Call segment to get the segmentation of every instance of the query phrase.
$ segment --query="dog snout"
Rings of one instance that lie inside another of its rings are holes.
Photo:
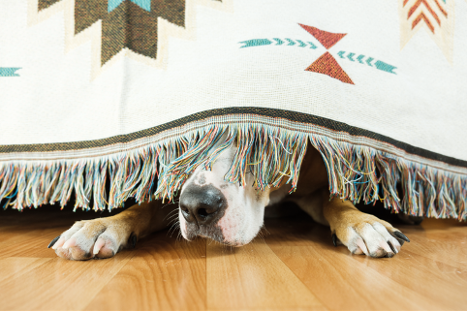
[[[182,193],[179,199],[179,205],[183,216],[188,223],[196,223],[199,225],[206,225],[218,221],[224,214],[226,206],[226,200],[222,192],[210,184],[210,185],[201,186],[193,185],[188,186]]]

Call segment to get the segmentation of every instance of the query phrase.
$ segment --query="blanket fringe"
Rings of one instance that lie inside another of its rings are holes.
[[[127,199],[135,198],[138,203],[148,202],[152,198],[174,201],[179,191],[194,169],[201,165],[210,168],[222,152],[233,143],[238,148],[230,170],[225,176],[225,180],[245,186],[247,173],[252,173],[256,178],[254,186],[259,189],[278,186],[285,181],[291,185],[291,193],[296,189],[301,166],[309,141],[321,154],[327,169],[331,194],[356,203],[363,201],[367,204],[381,201],[385,207],[396,213],[402,212],[410,215],[440,218],[455,218],[466,221],[467,176],[409,161],[400,157],[368,147],[335,140],[322,135],[287,130],[274,126],[244,123],[227,125],[214,125],[171,139],[142,148],[98,158],[73,160],[0,162],[0,198],[5,204],[19,210],[32,206],[36,208],[42,205],[59,203],[64,208],[74,192],[76,209],[95,210],[111,209],[122,206]]]

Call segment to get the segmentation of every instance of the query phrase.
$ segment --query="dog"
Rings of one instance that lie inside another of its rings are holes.
[[[236,152],[236,146],[231,146],[224,150],[216,160],[210,171],[203,166],[197,167],[184,184],[179,195],[178,222],[182,236],[189,241],[198,236],[208,238],[227,245],[239,247],[252,241],[263,226],[265,211],[286,201],[294,202],[317,222],[330,227],[333,243],[345,245],[354,255],[362,254],[372,257],[392,257],[399,252],[404,242],[410,241],[404,234],[389,223],[372,215],[361,212],[349,201],[329,196],[327,172],[321,154],[309,145],[302,164],[297,190],[289,195],[291,185],[284,184],[278,187],[259,190],[253,187],[254,178],[252,174],[246,177],[247,182],[245,187],[225,181],[224,176],[229,170]],[[134,247],[139,239],[168,226],[169,222],[168,217],[175,208],[170,205],[164,206],[159,200],[144,204],[135,205],[113,216],[77,222],[69,229],[51,241],[48,247],[54,249],[59,257],[72,260],[82,260],[110,258],[124,248]]]

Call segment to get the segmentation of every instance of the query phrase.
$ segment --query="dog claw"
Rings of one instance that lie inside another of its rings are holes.
[[[407,242],[410,242],[409,238],[405,236],[402,232],[396,231],[392,233],[394,234],[394,235],[403,240]]]
[[[53,239],[49,244],[47,247],[47,248],[51,248],[57,241],[61,236],[62,235],[59,235]]]
[[[396,250],[390,241],[387,242],[387,243],[393,252],[393,254],[397,254],[397,251]]]
[[[332,236],[332,241],[334,246],[337,247],[337,237],[335,233],[333,233]]]
[[[137,241],[137,237],[133,232],[130,236],[128,241],[132,248],[135,248]]]

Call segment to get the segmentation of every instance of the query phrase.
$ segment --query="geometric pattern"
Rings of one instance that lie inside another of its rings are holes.
[[[347,59],[353,62],[357,61],[361,64],[366,64],[371,67],[375,66],[376,69],[390,73],[397,74],[393,71],[398,67],[393,66],[382,61],[378,60],[373,64],[372,65],[372,61],[375,59],[372,57],[368,57],[365,60],[366,56],[362,54],[358,55],[354,60],[356,53],[350,52],[346,55],[346,51],[340,51],[337,53],[340,58]]]
[[[151,11],[151,0],[129,0],[131,1],[147,11]],[[124,0],[108,0],[108,12],[110,12],[112,11],[121,4]]]
[[[328,51],[327,51],[309,66],[305,71],[309,71],[327,75],[331,77],[339,80],[345,83],[354,84],[350,78],[333,57]]]
[[[180,27],[185,27],[185,0],[74,0],[74,35],[77,35],[93,25],[98,21],[101,21],[101,66],[107,62],[114,56],[124,49],[128,49],[136,53],[153,59],[157,59],[158,39],[158,18],[161,18]],[[64,0],[38,0],[38,11],[44,10],[54,4]]]
[[[310,45],[309,49],[316,49],[317,47],[311,42],[309,42],[305,43],[304,41],[296,39],[295,40],[288,38],[281,39],[279,38],[274,38],[270,40],[271,39],[264,38],[266,39],[253,39],[245,41],[239,42],[243,44],[245,44],[239,48],[243,48],[256,46],[269,45],[270,45],[276,42],[275,46],[280,46],[284,44],[288,46],[292,46],[304,48]]]
[[[342,68],[334,57],[327,51],[304,70],[322,74],[349,84],[355,84],[352,80]],[[315,44],[309,41],[306,42],[302,40],[286,38],[282,39],[278,38],[264,38],[260,39],[252,39],[239,42],[243,45],[239,48],[246,48],[264,46],[293,46],[303,48],[309,47],[310,49],[314,49],[318,48]],[[374,61],[374,57],[367,57],[362,54],[356,56],[356,53],[350,52],[346,55],[346,51],[341,50],[337,53],[340,58],[349,60],[353,62],[358,62],[385,72],[396,74],[394,71],[397,67],[379,60]],[[345,33],[333,33],[321,30],[315,27],[302,24],[298,24],[305,30],[319,41],[327,50],[332,47],[346,35]]]
[[[300,26],[316,38],[327,50],[337,43],[337,42],[343,38],[346,34],[334,33],[324,31],[314,27],[301,24],[299,24]]]
[[[400,30],[400,45],[401,49],[409,42],[412,37],[419,29],[424,28],[440,49],[450,63],[452,62],[453,46],[454,24],[455,17],[454,14],[454,1],[438,0],[399,0]]]
[[[309,66],[305,71],[309,71],[327,75],[332,78],[337,79],[345,83],[354,84],[352,80],[328,51],[327,51]],[[333,46],[339,41],[347,34],[343,33],[333,33],[321,30],[315,27],[299,24],[301,27],[317,39],[327,50]]]
[[[0,67],[0,77],[19,77],[19,74],[15,72],[22,68],[16,68]]]

